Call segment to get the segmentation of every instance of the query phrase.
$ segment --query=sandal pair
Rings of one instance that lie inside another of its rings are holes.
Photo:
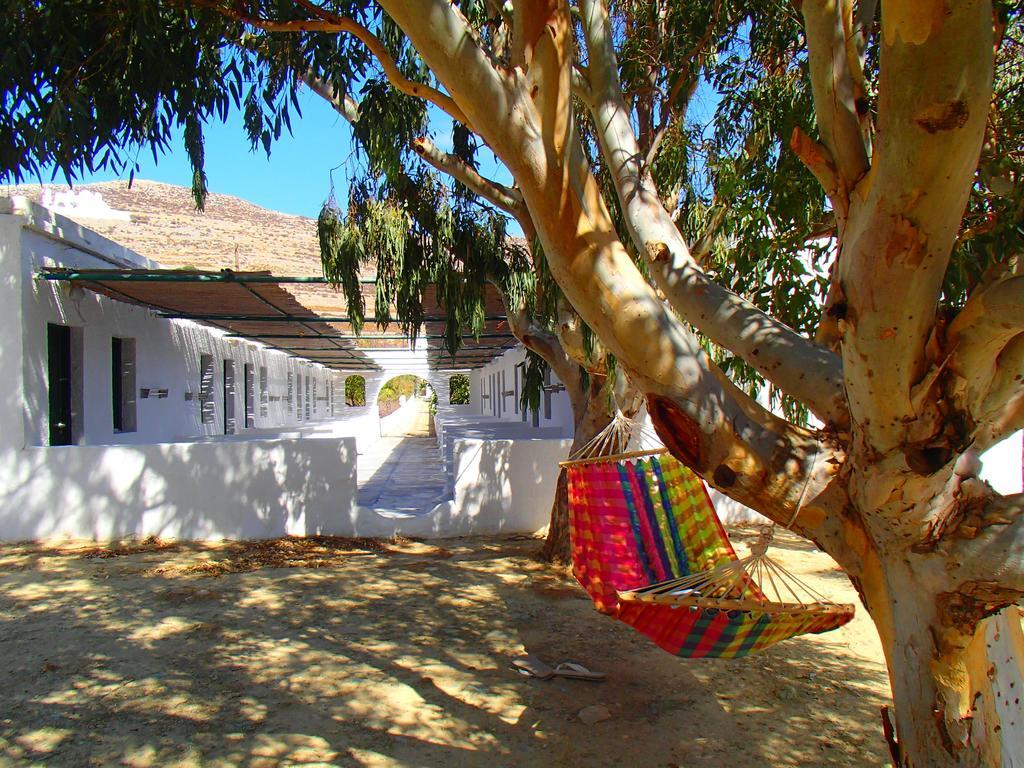
[[[592,671],[583,665],[570,660],[564,661],[553,667],[549,666],[535,655],[531,654],[513,660],[512,665],[520,674],[542,680],[546,680],[556,677],[593,681],[602,681],[606,679],[605,673]]]

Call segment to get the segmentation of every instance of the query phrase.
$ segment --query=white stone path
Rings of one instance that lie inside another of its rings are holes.
[[[435,438],[413,437],[381,437],[361,446],[357,464],[358,502],[359,506],[407,514],[426,514],[437,504],[447,498],[441,454]]]

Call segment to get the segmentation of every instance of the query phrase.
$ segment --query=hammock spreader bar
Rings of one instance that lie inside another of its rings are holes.
[[[834,604],[802,583],[759,550],[741,561],[736,555],[700,478],[664,451],[635,451],[615,456],[600,456],[564,463],[568,470],[570,525],[574,573],[599,610],[635,628],[668,652],[686,658],[737,658],[797,635],[829,631],[845,624],[853,617],[854,606]],[[806,602],[798,591],[811,596]]]

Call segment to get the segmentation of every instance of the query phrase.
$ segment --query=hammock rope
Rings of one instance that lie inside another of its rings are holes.
[[[749,555],[738,559],[700,478],[661,448],[650,447],[657,440],[619,414],[607,428],[562,464],[568,470],[570,525],[574,573],[599,610],[634,627],[670,653],[689,658],[711,657],[736,658],[796,635],[829,631],[846,623],[853,617],[853,605],[833,603],[766,554],[773,534],[769,528],[751,546]]]

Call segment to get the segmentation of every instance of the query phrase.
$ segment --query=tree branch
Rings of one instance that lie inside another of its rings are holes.
[[[834,161],[828,149],[808,136],[798,125],[793,130],[790,141],[791,149],[819,182],[826,194],[836,215],[839,233],[843,231],[849,211],[848,189],[841,177]]]
[[[979,450],[984,450],[1024,427],[1024,381],[1021,376],[1024,366],[1024,332],[1016,336],[1005,346],[994,364],[994,372],[984,392],[984,397],[979,399],[972,412],[974,422],[972,437]]]
[[[989,498],[982,504],[964,509],[944,532],[943,542],[939,546],[947,556],[949,577],[955,584],[985,585],[990,600],[1006,599],[1007,603],[1018,602],[1024,595],[1024,494],[992,495],[989,488]]]
[[[867,106],[863,99],[863,87],[856,84],[862,80],[858,59],[849,55],[848,43],[853,37],[852,0],[804,0],[801,7],[805,24],[810,72],[817,122],[823,143],[828,149],[847,194],[855,186],[868,170],[868,157],[862,133],[858,105],[866,112]]]
[[[983,442],[995,442],[1012,430],[1020,418],[1020,403],[1014,408],[1014,398],[1024,387],[1021,381],[1021,348],[1024,344],[1024,273],[1008,277],[974,293],[950,325],[947,334],[947,344],[950,351],[949,367],[958,377],[961,385],[957,392],[958,404],[984,432]]]
[[[507,213],[517,218],[528,215],[523,199],[517,190],[484,177],[460,158],[437,148],[428,137],[420,137],[412,141],[413,148],[420,157],[440,171],[455,178],[473,192]]]
[[[354,20],[328,11],[303,0],[297,0],[299,4],[316,15],[317,19],[279,21],[250,16],[232,7],[228,7],[212,0],[196,0],[199,4],[244,24],[272,33],[341,32],[350,34],[360,40],[378,61],[387,79],[396,89],[410,96],[427,100],[455,119],[466,125],[470,124],[465,115],[451,97],[425,84],[411,80],[404,75],[385,46],[374,34]]]
[[[951,323],[947,332],[947,337],[950,348],[955,350],[954,364],[957,369],[970,370],[993,363],[1012,338],[1024,332],[1024,274],[1010,275],[973,294]]]
[[[570,398],[574,416],[583,413],[586,408],[586,397],[581,385],[580,369],[566,352],[558,336],[538,326],[528,314],[523,306],[511,306],[506,295],[499,289],[512,333],[525,347],[542,357],[558,378],[566,387],[566,392]]]
[[[630,122],[618,78],[616,57],[607,12],[601,0],[586,0],[582,3],[584,31],[589,52],[591,83],[595,99],[593,113],[596,132],[635,245],[650,258],[653,278],[674,310],[718,344],[734,352],[776,386],[802,402],[823,421],[844,425],[847,421],[840,359],[709,278],[695,263],[678,230],[661,201],[649,171],[640,166],[640,149]]]
[[[318,77],[310,70],[300,73],[301,80],[315,93],[326,101],[350,124],[355,124],[359,118],[359,104],[346,93],[338,94],[334,86]]]
[[[486,178],[456,155],[443,152],[426,137],[420,137],[412,141],[412,148],[420,157],[438,170],[454,178],[476,194],[517,219],[521,224],[530,217],[522,197],[517,190]],[[331,84],[324,81],[308,70],[301,74],[301,78],[312,90],[328,102],[343,117],[352,125],[359,120],[359,105],[347,94],[339,95]],[[524,226],[524,231],[532,231],[532,222],[529,227]]]
[[[681,60],[685,62],[685,70],[678,73],[672,86],[660,106],[660,124],[654,132],[653,138],[645,156],[645,166],[649,167],[654,163],[663,140],[669,129],[672,117],[677,114],[676,103],[684,86],[686,87],[686,95],[681,108],[678,112],[678,119],[684,120],[689,104],[697,88],[699,82],[697,74],[698,58],[704,54],[712,39],[715,27],[719,20],[722,8],[722,0],[715,0],[707,26],[701,36],[687,54]],[[659,15],[663,21],[664,7]],[[666,33],[662,31],[662,41],[666,37]]]
[[[993,65],[991,6],[983,2],[949,4],[947,13],[922,17],[917,0],[886,0],[883,6],[879,80],[878,128],[871,171],[851,197],[850,214],[831,281],[843,294],[837,304],[847,393],[853,418],[865,427],[865,442],[880,453],[902,450],[915,433],[928,432],[915,392],[933,364],[928,344],[935,335],[937,305],[954,243],[975,177],[990,106]]]
[[[380,5],[406,34],[439,82],[443,83],[463,117],[458,120],[483,137],[499,156],[503,155],[501,146],[513,143],[517,139],[497,130],[486,130],[507,121],[507,116],[520,106],[512,103],[509,75],[495,67],[493,59],[481,46],[464,15],[452,4],[443,0],[380,0]]]
[[[588,356],[583,334],[584,324],[579,315],[563,296],[558,305],[558,329],[557,334],[561,344],[567,355],[579,366],[591,373],[604,375],[607,371],[607,352],[599,339],[592,339],[592,347]]]
[[[592,106],[593,102],[593,97],[590,86],[588,73],[586,67],[576,64],[573,68],[571,74],[572,93],[584,103],[588,108]]]

